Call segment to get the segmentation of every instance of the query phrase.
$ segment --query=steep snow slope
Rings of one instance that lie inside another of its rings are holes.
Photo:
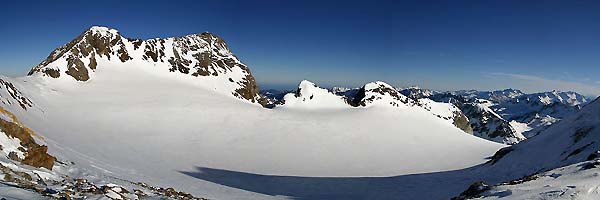
[[[205,197],[246,199],[266,197],[218,185],[189,176],[183,173],[205,167],[263,174],[307,176],[385,176],[440,171],[463,168],[485,161],[485,157],[502,146],[466,134],[423,109],[409,112],[391,112],[387,107],[375,106],[361,109],[351,108],[327,111],[288,110],[270,110],[239,101],[227,95],[218,95],[205,87],[193,83],[194,77],[183,74],[165,74],[162,70],[139,65],[130,65],[123,67],[100,61],[93,81],[77,82],[29,77],[13,80],[44,112],[39,115],[28,115],[24,112],[20,117],[46,138],[51,154],[73,161],[83,167],[131,180],[138,180],[162,186],[170,186]]]

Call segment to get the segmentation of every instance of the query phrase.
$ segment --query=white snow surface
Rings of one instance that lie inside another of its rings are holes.
[[[307,80],[304,80],[300,82],[298,89],[300,94],[288,93],[284,97],[285,104],[280,108],[289,108],[312,109],[345,108],[349,108],[349,106],[342,97],[334,94],[325,89],[319,87],[315,84]]]
[[[516,131],[515,135],[526,137],[522,135],[524,134],[522,133],[529,131],[533,129],[527,124],[518,122],[514,120],[513,120],[508,123],[514,128],[515,132]]]
[[[340,177],[391,176],[442,171],[465,168],[484,162],[487,157],[503,146],[466,134],[446,121],[436,117],[424,109],[390,109],[384,106],[374,105],[364,108],[347,107],[333,110],[289,109],[266,109],[238,99],[230,95],[221,95],[203,81],[199,83],[193,77],[175,73],[166,73],[159,69],[136,65],[132,61],[125,67],[100,60],[93,79],[87,82],[75,82],[69,79],[55,79],[32,77],[10,79],[42,112],[13,111],[22,122],[44,137],[49,147],[50,154],[74,162],[80,167],[100,173],[125,179],[144,182],[163,187],[172,187],[198,196],[216,199],[265,199],[274,197],[245,191],[213,183],[190,175],[194,173],[202,174],[201,167],[259,174],[310,177]],[[315,95],[314,99],[331,94],[313,87],[307,83],[304,88]],[[338,100],[326,99],[332,102],[337,105]]]
[[[452,123],[455,116],[457,112],[461,112],[459,108],[450,103],[446,103],[436,102],[430,99],[424,98],[418,100],[426,109],[430,111],[435,115],[447,120]]]
[[[11,152],[15,152],[19,158],[23,159],[24,157],[25,159],[24,153],[20,150],[18,148],[23,146],[19,143],[22,142],[17,138],[12,138],[5,134],[4,132],[0,131],[0,151],[4,154],[0,154],[1,155],[6,156],[10,154]]]

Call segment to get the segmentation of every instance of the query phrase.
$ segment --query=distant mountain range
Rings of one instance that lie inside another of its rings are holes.
[[[438,103],[449,103],[458,108],[457,116],[465,115],[468,119],[468,123],[459,127],[466,132],[485,139],[506,144],[514,144],[534,136],[552,124],[567,116],[574,114],[590,101],[589,98],[575,92],[568,92],[556,91],[527,94],[515,89],[509,89],[494,91],[488,91],[466,90],[443,92],[414,87],[404,88],[392,88],[400,94],[414,101],[421,101],[432,100]],[[259,92],[268,100],[270,108],[286,105],[284,96],[291,91],[266,90]],[[361,88],[334,87],[327,90],[331,93],[339,96],[339,98],[354,99]],[[351,105],[352,101],[346,104]]]

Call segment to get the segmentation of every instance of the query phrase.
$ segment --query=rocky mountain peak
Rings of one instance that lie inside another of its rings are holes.
[[[374,103],[378,103],[389,104],[397,107],[401,105],[405,105],[414,104],[415,102],[405,96],[401,94],[392,86],[384,82],[380,81],[374,81],[366,84],[361,88],[353,99],[351,104],[355,106],[366,106]]]
[[[90,71],[95,71],[97,66],[97,58],[105,58],[109,60],[113,57],[117,57],[123,62],[132,59],[129,55],[121,36],[117,30],[105,27],[93,26],[68,43],[56,49],[41,63],[32,69],[29,73],[30,76],[39,73],[54,78],[58,78],[62,75],[67,75],[72,77],[78,81],[88,81],[90,77]]]
[[[97,68],[107,67],[125,67],[158,68],[168,73],[179,73],[197,77],[200,82],[203,77],[221,77],[224,87],[229,91],[222,91],[251,102],[263,104],[264,100],[259,95],[258,87],[248,67],[244,64],[231,52],[222,38],[214,34],[206,32],[179,37],[150,39],[146,40],[127,38],[123,37],[118,30],[105,27],[93,26],[71,41],[53,51],[48,58],[35,67],[29,72],[30,76],[50,77],[56,79],[60,78],[73,79],[77,81],[85,82],[91,79]]]

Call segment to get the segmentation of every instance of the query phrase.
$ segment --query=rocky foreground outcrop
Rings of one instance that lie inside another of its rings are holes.
[[[0,148],[7,158],[20,162],[23,164],[35,167],[42,167],[51,170],[54,165],[56,158],[47,153],[47,146],[39,145],[33,137],[37,135],[33,131],[22,124],[15,116],[15,115],[1,107],[0,108],[0,115],[4,115],[0,119],[0,134],[3,134],[3,140],[0,144]]]

